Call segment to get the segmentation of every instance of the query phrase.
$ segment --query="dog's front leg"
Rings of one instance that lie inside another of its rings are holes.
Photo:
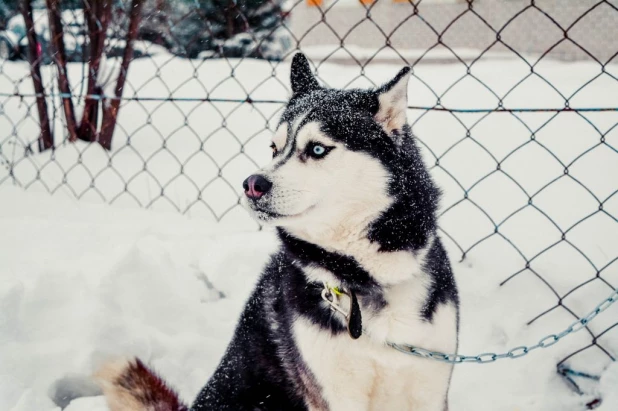
[[[377,367],[374,389],[372,394],[370,410],[376,410],[420,411],[446,411],[448,390],[452,365],[426,359],[406,357],[401,359],[399,367],[389,364]]]
[[[296,341],[303,360],[313,375],[321,390],[321,394],[328,406],[328,411],[369,411],[373,387],[375,371],[374,362],[366,353],[367,342],[362,340],[352,340],[346,332],[334,336],[330,330],[324,330],[302,318],[295,321],[294,332]]]

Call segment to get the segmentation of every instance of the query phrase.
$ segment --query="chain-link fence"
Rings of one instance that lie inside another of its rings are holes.
[[[4,32],[0,39],[0,183],[108,203],[172,210],[233,225],[256,227],[239,205],[242,179],[269,158],[268,140],[288,95],[289,58],[299,49],[307,54],[323,84],[334,87],[368,87],[386,80],[403,65],[411,65],[409,120],[444,195],[440,220],[441,233],[451,249],[501,276],[503,285],[517,283],[544,303],[522,311],[529,325],[543,320],[547,327],[581,316],[618,285],[618,41],[618,1],[504,0],[433,1],[303,0],[118,1],[110,8],[98,69],[93,75],[93,32],[101,33],[99,0],[64,2],[58,14],[65,51],[62,64],[47,10],[34,1],[32,13],[38,48],[27,41],[28,24],[12,2],[2,2]],[[587,366],[617,360],[618,321],[590,323],[577,348],[557,363],[563,375],[566,364],[597,374],[601,369]],[[110,150],[101,147],[96,133],[114,102],[120,102]],[[49,148],[42,151],[41,102],[46,102]],[[138,6],[141,19],[131,38],[132,11]],[[128,44],[133,42],[130,65],[123,63]],[[71,102],[75,124],[72,135],[67,108]],[[128,68],[128,78],[118,94],[118,80]],[[40,62],[40,74],[31,72],[32,62]],[[88,114],[90,131],[79,129]]]

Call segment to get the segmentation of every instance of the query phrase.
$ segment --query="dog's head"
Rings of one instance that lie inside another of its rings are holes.
[[[304,55],[298,53],[293,60],[291,70],[291,83],[293,94],[281,118],[271,144],[273,159],[270,164],[247,178],[243,183],[245,194],[243,201],[259,221],[283,227],[316,226],[342,229],[346,225],[369,224],[391,207],[416,178],[410,175],[410,168],[418,167],[420,159],[407,124],[406,115],[409,68],[404,68],[390,82],[374,90],[335,90],[321,87],[316,80]]]

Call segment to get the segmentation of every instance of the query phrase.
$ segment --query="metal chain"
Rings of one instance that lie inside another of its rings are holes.
[[[608,308],[618,300],[618,288],[616,288],[613,293],[599,304],[587,315],[581,318],[573,323],[563,331],[558,334],[551,334],[543,338],[533,345],[529,346],[520,346],[513,348],[507,352],[499,354],[489,352],[471,356],[456,354],[447,354],[405,344],[398,344],[387,341],[387,345],[403,353],[416,356],[454,364],[465,363],[488,363],[507,358],[513,359],[522,357],[539,348],[546,348],[555,344],[563,338],[584,328],[599,314]]]
[[[611,295],[600,303],[587,315],[574,322],[563,331],[558,334],[551,334],[543,338],[533,345],[529,346],[520,346],[513,348],[507,352],[499,354],[487,352],[473,356],[458,354],[447,354],[418,347],[406,344],[398,344],[390,342],[386,342],[387,345],[405,354],[432,359],[443,362],[456,364],[461,363],[488,363],[496,361],[500,359],[508,358],[512,359],[522,357],[534,350],[540,348],[546,348],[555,344],[563,338],[582,329],[586,326],[599,314],[611,306],[614,302],[618,301],[618,288],[616,288]],[[346,292],[330,287],[325,283],[321,295],[322,299],[329,304],[332,310],[338,312],[347,318],[348,313],[343,310],[339,305],[337,294],[342,294],[347,295]],[[366,333],[365,328],[362,333]]]

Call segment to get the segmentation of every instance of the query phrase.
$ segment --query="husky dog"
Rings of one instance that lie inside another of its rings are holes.
[[[206,386],[200,392],[191,409],[197,411],[230,410],[445,411],[453,365],[403,354],[386,343],[407,344],[447,353],[456,353],[458,336],[458,294],[448,257],[437,234],[436,215],[439,193],[425,167],[406,118],[409,68],[404,68],[389,82],[375,90],[334,90],[319,86],[304,55],[296,54],[291,64],[291,84],[293,93],[272,140],[273,162],[244,181],[244,204],[259,222],[276,227],[281,243],[280,249],[270,260],[247,303],[227,352]],[[163,381],[138,360],[107,372],[104,388],[112,410],[187,410]]]

